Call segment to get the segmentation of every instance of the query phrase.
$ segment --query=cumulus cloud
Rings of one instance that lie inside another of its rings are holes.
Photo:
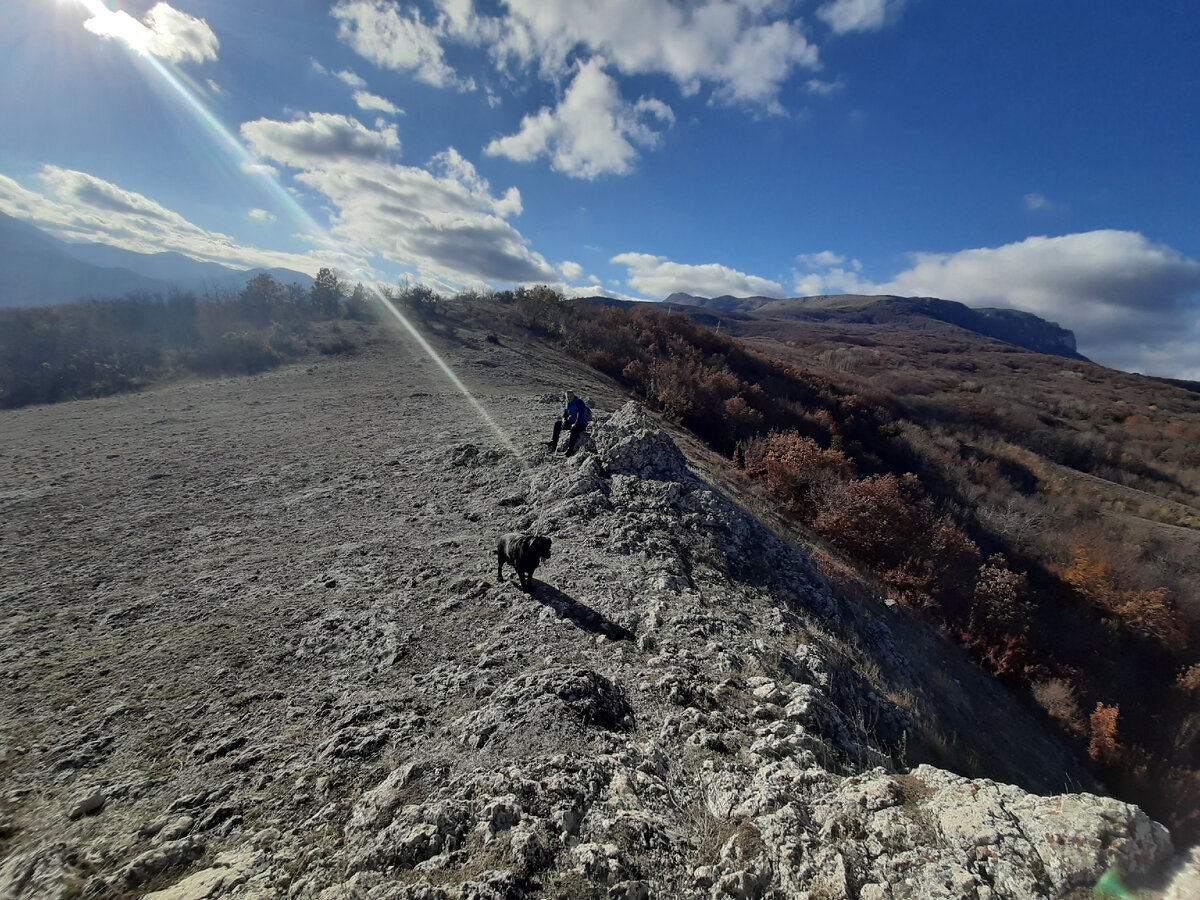
[[[556,281],[555,270],[506,219],[520,213],[522,202],[516,187],[497,195],[469,161],[453,148],[436,155],[426,167],[400,165],[389,158],[398,144],[394,125],[369,129],[350,118],[314,114],[292,122],[261,120],[243,125],[242,134],[253,152],[296,170],[295,180],[327,197],[335,211],[330,228],[333,236],[363,255],[376,254],[398,264],[416,267],[423,277],[457,283]]]
[[[876,286],[861,277],[862,265],[858,259],[847,260],[846,256],[827,250],[811,254],[801,254],[796,257],[798,266],[793,272],[793,291],[796,296],[811,296],[835,294],[866,294],[877,293]]]
[[[570,261],[564,261],[559,263],[558,267],[564,278],[569,282],[577,281],[582,275],[584,270],[580,264]]]
[[[817,14],[830,28],[836,35],[856,31],[872,31],[880,29],[898,16],[906,0],[834,0],[818,9]]]
[[[786,295],[779,283],[744,273],[717,263],[695,265],[676,263],[664,257],[641,253],[623,253],[612,258],[611,262],[626,266],[629,271],[627,285],[647,297],[663,298],[674,292],[682,292],[705,297],[729,295],[782,297]]]
[[[487,44],[499,67],[536,65],[545,76],[558,77],[568,72],[573,58],[579,52],[604,57],[624,75],[663,74],[673,79],[685,94],[695,94],[705,82],[714,86],[714,99],[727,102],[741,102],[779,111],[778,96],[781,86],[797,67],[819,69],[819,50],[808,41],[801,23],[788,17],[792,2],[769,0],[704,0],[692,4],[669,0],[597,0],[584,4],[563,0],[508,0],[504,17],[492,18],[469,14],[473,8],[469,0],[439,0],[447,33],[463,40]]]
[[[357,264],[350,256],[318,251],[308,255],[271,251],[238,244],[232,237],[197,226],[184,217],[153,200],[87,173],[46,165],[39,175],[46,192],[29,190],[10,178],[0,175],[0,212],[29,222],[68,241],[105,243],[138,253],[175,251],[197,259],[237,267],[284,267],[311,274],[323,265],[347,269]]]
[[[105,39],[118,40],[139,54],[154,56],[172,63],[216,61],[220,42],[205,20],[196,18],[173,8],[166,3],[161,2],[153,6],[141,22],[122,10],[113,11],[96,5],[100,11],[83,22],[85,29]]]
[[[258,221],[270,222],[272,223],[276,221],[276,216],[265,210],[257,208],[250,209],[249,216]]]
[[[550,157],[554,169],[576,178],[592,179],[607,173],[626,174],[639,154],[633,144],[654,147],[662,134],[651,127],[650,121],[668,126],[674,122],[674,115],[667,105],[653,98],[643,98],[631,105],[621,99],[615,80],[603,71],[603,60],[593,59],[581,65],[557,109],[543,108],[538,114],[525,116],[517,133],[492,140],[484,149],[487,154],[526,163],[542,156]]]
[[[846,261],[846,257],[828,250],[824,250],[814,254],[800,254],[796,259],[801,263],[808,266],[826,268],[842,264]]]
[[[1200,365],[1200,346],[1191,340],[1200,309],[1200,263],[1167,246],[1154,243],[1136,231],[1100,230],[1056,237],[1037,236],[999,247],[970,249],[952,253],[911,253],[913,266],[878,287],[878,292],[942,297],[978,306],[1006,306],[1030,311],[1075,330],[1081,352],[1109,365],[1140,371],[1161,365],[1163,346],[1179,359],[1190,357],[1192,366]]]
[[[475,89],[474,81],[460,77],[446,61],[441,42],[445,32],[442,27],[425,23],[417,9],[405,17],[397,3],[385,0],[340,0],[330,12],[339,22],[339,38],[367,60],[383,68],[412,73],[418,80],[436,87],[454,87],[466,91]]]
[[[278,169],[261,161],[252,163],[248,162],[244,162],[239,165],[240,170],[247,174],[262,177],[267,177],[276,178],[279,173]]]
[[[337,114],[311,113],[307,118],[289,122],[265,119],[244,123],[241,127],[242,137],[261,155],[297,169],[323,166],[339,160],[365,160],[380,159],[399,152],[400,144],[395,124],[374,131],[352,117]]]
[[[1184,297],[1200,290],[1200,263],[1132,231],[1101,230],[1055,237],[1037,236],[999,247],[970,249],[952,253],[912,253],[913,266],[882,286],[893,293],[941,296],[972,303],[1010,306],[1053,317],[1065,313],[1095,326],[1126,313],[1158,313],[1175,311]]]
[[[443,44],[448,41],[486,48],[500,70],[534,67],[552,81],[565,76],[578,59],[602,55],[623,75],[663,74],[673,79],[685,94],[695,94],[705,83],[713,86],[713,99],[781,112],[778,96],[782,85],[796,68],[820,69],[818,48],[808,41],[802,22],[790,15],[791,0],[703,0],[694,3],[671,0],[507,0],[499,15],[488,15],[471,0],[435,0],[436,17],[427,22],[417,10],[406,10],[393,0],[340,0],[331,12],[340,21],[339,36],[357,52],[377,65],[413,74],[430,85],[474,89],[474,80],[461,78],[446,61]]]
[[[353,98],[358,107],[364,111],[375,110],[391,115],[401,115],[404,111],[387,99],[363,90],[359,90],[354,93]]]

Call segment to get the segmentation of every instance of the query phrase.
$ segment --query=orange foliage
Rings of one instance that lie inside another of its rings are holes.
[[[1171,601],[1169,591],[1165,588],[1142,590],[1123,589],[1118,583],[1118,574],[1115,568],[1107,562],[1092,559],[1085,547],[1077,547],[1073,561],[1063,574],[1064,579],[1091,605],[1101,611],[1113,615],[1119,626],[1157,641],[1172,652],[1179,652],[1187,646],[1187,634],[1186,623]]]

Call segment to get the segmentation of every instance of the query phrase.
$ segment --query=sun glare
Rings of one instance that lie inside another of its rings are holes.
[[[189,85],[170,63],[158,58],[155,45],[158,36],[149,28],[122,10],[112,10],[99,0],[75,0],[92,16],[82,24],[89,31],[101,37],[119,40],[137,56],[135,62],[152,74],[156,85],[167,89],[166,94],[184,107],[200,128],[226,155],[237,171],[263,185],[314,242],[334,252],[338,250],[337,242],[300,204],[280,182],[271,169],[250,153],[207,105],[199,91]],[[418,344],[510,453],[519,460],[520,454],[510,438],[414,325],[387,298],[379,297],[388,312]],[[373,274],[363,271],[351,271],[350,276],[356,280],[375,281]]]

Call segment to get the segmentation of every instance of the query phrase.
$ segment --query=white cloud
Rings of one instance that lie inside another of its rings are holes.
[[[808,41],[801,23],[788,15],[792,3],[782,0],[706,0],[684,4],[671,0],[592,0],[586,4],[564,0],[508,0],[504,17],[494,18],[469,14],[474,8],[467,0],[440,0],[446,33],[460,40],[488,45],[499,67],[536,65],[546,77],[560,77],[568,71],[578,53],[603,56],[623,75],[664,74],[672,78],[685,94],[695,94],[705,82],[714,86],[714,99],[725,102],[739,102],[779,112],[778,95],[782,85],[797,67],[820,69],[818,49]]]
[[[279,173],[278,169],[268,164],[260,162],[252,163],[244,162],[239,165],[240,170],[247,174],[256,176],[276,178]]]
[[[297,170],[295,180],[324,195],[335,209],[330,230],[333,236],[363,255],[376,254],[398,264],[417,268],[423,277],[457,283],[555,282],[556,270],[528,246],[528,241],[505,219],[521,212],[521,195],[514,187],[497,196],[469,161],[452,148],[436,155],[427,168],[399,165],[389,160],[397,143],[394,125],[372,131],[355,120],[312,113],[307,119],[285,122],[261,120],[243,125],[241,134],[254,152]]]
[[[558,267],[564,278],[569,282],[577,281],[583,274],[583,267],[578,263],[570,261],[564,261],[559,263]]]
[[[237,267],[284,267],[311,274],[323,265],[349,269],[357,262],[344,254],[316,251],[309,255],[272,251],[239,244],[230,236],[202,228],[153,200],[86,173],[46,165],[39,174],[46,193],[26,189],[11,178],[0,175],[0,212],[28,221],[68,241],[105,243],[138,253],[175,251],[197,259]]]
[[[1107,365],[1134,370],[1163,372],[1163,347],[1169,347],[1179,366],[1187,358],[1193,368],[1200,364],[1200,344],[1183,337],[1194,335],[1200,304],[1200,263],[1165,245],[1155,244],[1137,232],[1102,230],[1055,237],[1039,236],[999,247],[970,249],[952,253],[914,253],[912,267],[877,287],[879,292],[940,297],[978,306],[1012,307],[1032,312],[1075,331],[1081,352]]]
[[[834,0],[817,9],[817,14],[830,28],[834,33],[839,34],[857,31],[871,31],[880,29],[898,16],[906,0]]]
[[[1096,326],[1122,312],[1152,313],[1173,311],[1184,296],[1200,290],[1200,264],[1164,245],[1154,244],[1137,232],[1102,230],[1056,237],[1037,236],[996,248],[969,249],[953,253],[911,253],[914,265],[883,286],[892,292],[944,297],[978,305],[987,303],[1024,309],[1052,317],[1067,312],[1077,321],[1082,317]]]
[[[812,78],[807,83],[808,92],[827,97],[841,90],[845,85],[843,80],[839,78],[833,81],[825,81],[820,79]]]
[[[632,105],[621,100],[615,80],[603,71],[603,60],[593,59],[581,65],[557,109],[543,108],[538,114],[524,117],[518,133],[493,140],[484,149],[488,155],[503,156],[518,162],[529,162],[541,156],[550,156],[553,168],[572,177],[592,179],[604,174],[626,174],[638,154],[632,142],[653,148],[660,139],[660,133],[651,127],[649,120],[670,126],[675,117],[667,105],[653,98],[642,98]]]
[[[352,88],[361,89],[365,88],[367,83],[364,79],[351,70],[347,69],[334,73],[336,78]]]
[[[436,87],[454,87],[464,91],[474,90],[473,80],[461,78],[445,60],[440,41],[445,34],[441,26],[424,24],[419,11],[413,10],[410,18],[403,15],[399,6],[387,0],[340,0],[330,12],[339,22],[339,37],[367,60],[383,68],[411,72],[419,80]]]
[[[1047,197],[1043,194],[1039,193],[1027,193],[1022,199],[1022,204],[1027,211],[1050,211],[1055,209],[1056,205]]]
[[[254,208],[249,211],[249,216],[253,219],[260,221],[269,222],[273,223],[277,220],[276,216],[265,210],[257,208]]]
[[[216,81],[209,77],[206,81],[207,86],[211,92],[219,96],[224,96],[226,92]]]
[[[870,294],[876,292],[874,285],[861,278],[862,265],[858,259],[847,260],[846,256],[826,250],[811,254],[800,254],[795,259],[801,267],[793,272],[793,290],[796,296],[811,296],[848,293],[857,294]]]
[[[143,20],[139,21],[122,10],[113,11],[96,4],[88,8],[100,10],[82,23],[85,29],[103,38],[119,40],[140,55],[151,55],[173,63],[190,61],[200,63],[216,60],[220,42],[205,20],[199,19],[177,10],[165,3],[160,2],[150,9]]]
[[[353,99],[361,110],[376,110],[384,112],[390,115],[401,115],[404,111],[387,99],[363,90],[359,90],[354,92]]]
[[[797,67],[819,70],[819,51],[807,38],[801,21],[790,17],[790,0],[706,0],[684,3],[667,0],[507,0],[500,15],[492,17],[477,10],[472,0],[435,0],[439,15],[429,23],[416,10],[408,11],[392,0],[340,0],[331,13],[340,20],[339,36],[364,57],[380,66],[407,72],[431,85],[474,89],[474,81],[460,77],[446,62],[443,45],[447,40],[487,48],[499,69],[535,67],[551,81],[565,76],[581,57],[603,56],[623,75],[663,74],[673,79],[685,94],[695,94],[703,84],[712,84],[716,101],[743,103],[780,113],[778,97],[782,85]]]
[[[825,249],[815,254],[801,254],[796,258],[800,263],[813,267],[829,267],[839,265],[846,261],[846,257]]]
[[[629,270],[628,285],[645,296],[663,298],[675,291],[706,297],[729,295],[782,297],[786,295],[779,283],[755,276],[715,263],[692,265],[673,262],[663,257],[640,253],[625,253],[612,257],[612,262],[626,266]]]

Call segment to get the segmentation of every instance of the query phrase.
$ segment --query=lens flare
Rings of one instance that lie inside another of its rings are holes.
[[[383,306],[418,344],[456,389],[460,391],[475,411],[495,434],[503,446],[520,462],[521,458],[519,451],[507,434],[497,423],[451,368],[409,320],[399,310],[392,302],[381,295],[378,299]]]
[[[130,27],[113,34],[132,50],[139,62],[145,64],[194,117],[201,127],[229,156],[243,174],[256,178],[315,242],[335,252],[339,250],[339,246],[329,233],[313,218],[283,186],[267,167],[263,166],[212,112],[201,98],[200,94],[146,48],[130,19]],[[522,459],[513,442],[456,374],[411,322],[386,297],[378,296],[382,305],[417,343],[495,435],[503,446],[517,459]],[[103,18],[113,12],[100,0],[76,0],[95,18]],[[373,282],[374,275],[356,266],[350,273],[354,280]]]

